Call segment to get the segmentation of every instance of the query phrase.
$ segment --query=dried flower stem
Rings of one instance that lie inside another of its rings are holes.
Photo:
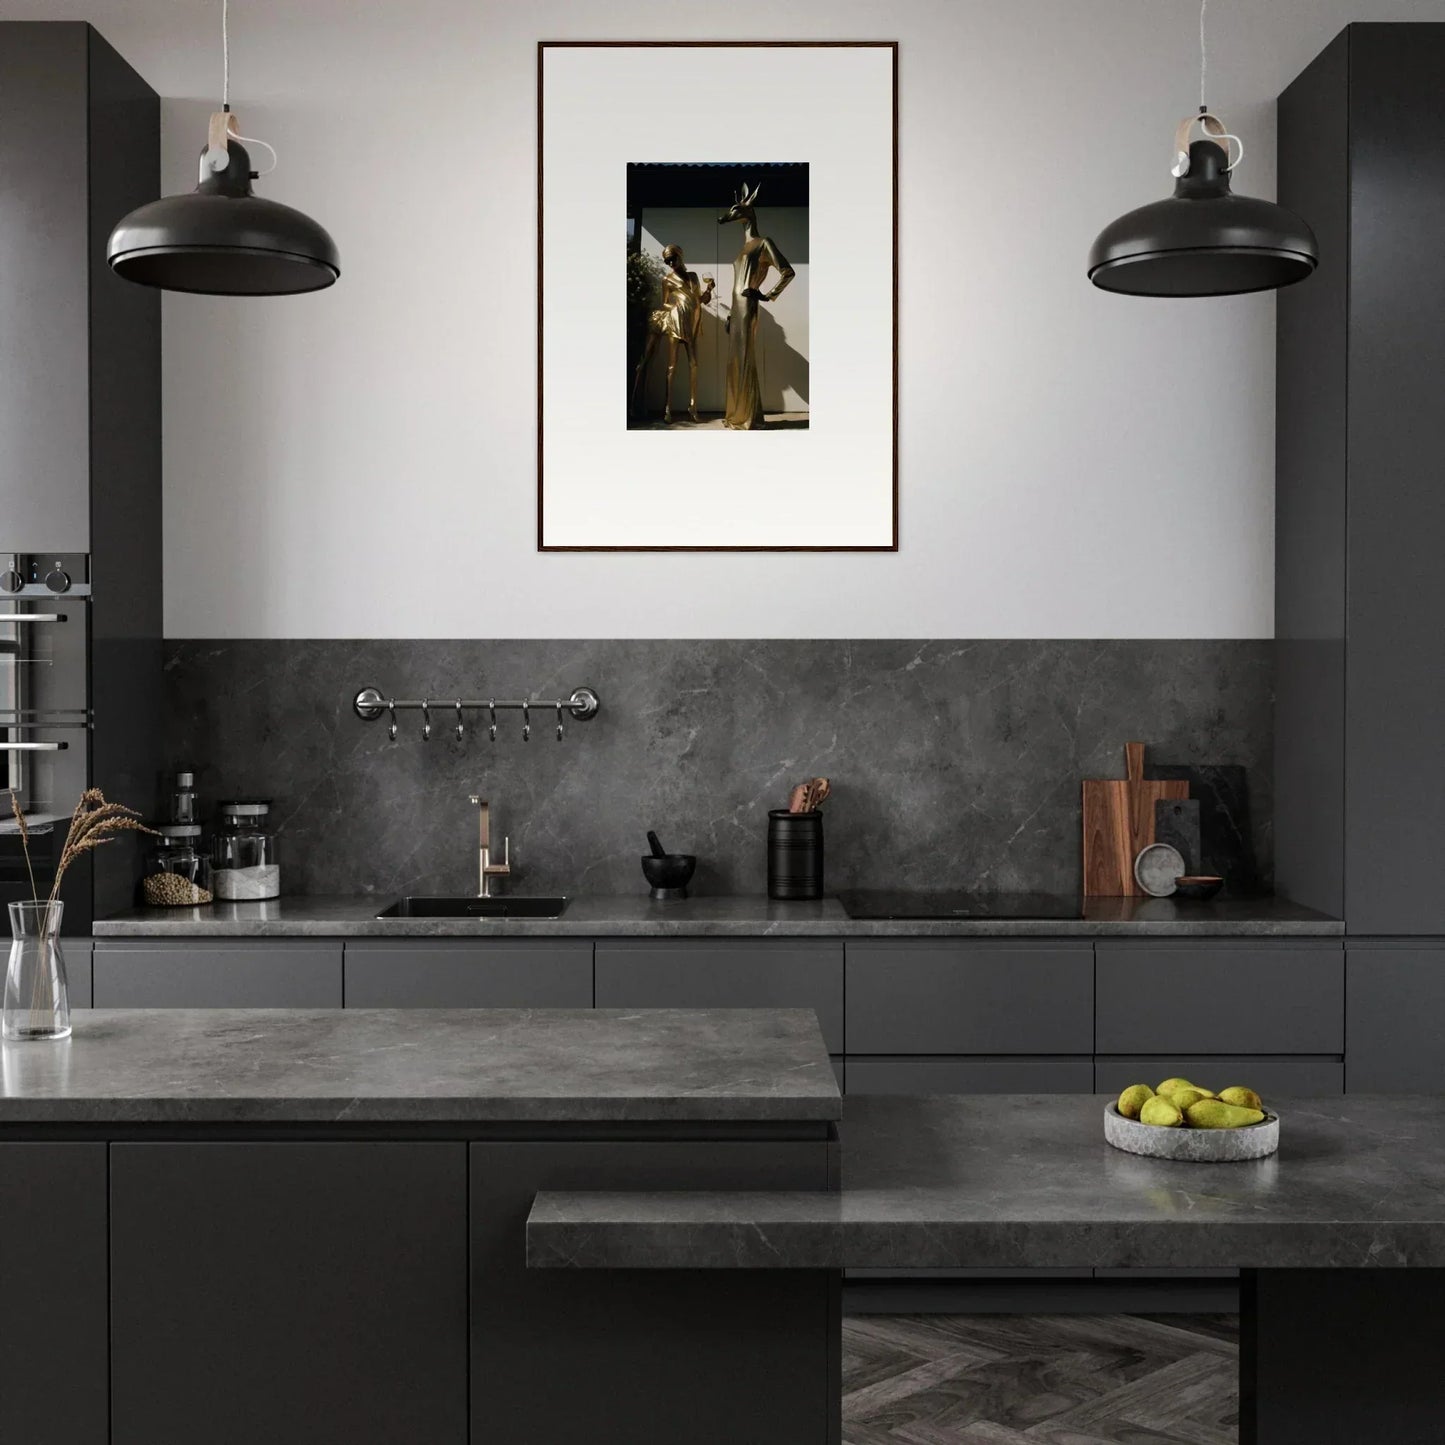
[[[22,848],[30,883],[32,900],[38,903],[40,901],[29,850],[29,830],[23,811],[20,807],[16,793],[12,790],[10,796],[12,811],[17,823],[22,843]]]

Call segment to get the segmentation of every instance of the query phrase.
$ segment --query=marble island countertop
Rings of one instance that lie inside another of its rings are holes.
[[[1076,917],[1028,919],[852,920],[834,897],[814,902],[774,902],[762,896],[703,896],[660,904],[643,894],[619,897],[585,896],[573,898],[558,919],[380,918],[375,915],[394,900],[385,895],[288,897],[261,903],[219,903],[197,908],[138,908],[94,923],[96,938],[441,937],[1067,937],[1154,936],[1177,937],[1326,937],[1343,935],[1343,923],[1304,907],[1276,898],[1191,902],[1146,898],[1089,899]]]
[[[0,1063],[0,1125],[262,1124],[697,1123],[816,1122],[840,1118],[841,1100],[817,1022],[807,1010],[203,1010],[77,1010],[70,1040],[5,1045]]]
[[[1438,1099],[1415,1095],[1272,1101],[1282,1118],[1279,1154],[1258,1161],[1207,1165],[1151,1159],[1114,1150],[1102,1138],[1103,1096],[1036,1096],[848,1097],[842,1127],[842,1190],[834,1193],[540,1193],[528,1221],[528,1259],[530,1267],[869,1268],[1332,1268],[1445,1266],[1445,1115]]]

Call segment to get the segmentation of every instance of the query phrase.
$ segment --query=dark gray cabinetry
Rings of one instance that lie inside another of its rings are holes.
[[[828,1187],[827,1145],[714,1142],[686,1143],[479,1143],[471,1146],[472,1439],[496,1445],[625,1445],[701,1441],[725,1445],[830,1445],[817,1423],[829,1418],[837,1428],[840,1395],[836,1284],[825,1271],[531,1271],[525,1268],[525,1219],[537,1190],[820,1189]]]
[[[157,96],[93,28],[81,22],[0,22],[0,297],[0,554],[89,554],[90,597],[69,597],[53,638],[84,637],[89,613],[89,646],[74,663],[43,669],[8,662],[26,696],[7,705],[49,712],[64,706],[89,706],[95,725],[88,739],[71,731],[63,766],[34,761],[23,780],[32,808],[68,812],[82,786],[99,786],[112,798],[147,807],[161,763],[162,644],[160,364],[160,293],[116,278],[105,261],[105,240],[118,217],[159,194],[160,106]],[[66,932],[88,935],[93,918],[133,905],[139,850],[124,840],[79,861],[65,881]],[[11,844],[5,848],[8,897],[19,897]],[[45,741],[60,736],[45,728],[28,738]]]
[[[405,1440],[467,1445],[467,1147],[462,1143],[257,1143],[118,1143],[111,1147],[112,1445],[257,1445],[388,1445]]]
[[[1445,891],[1438,886],[1438,860],[1445,855],[1445,770],[1439,766],[1440,737],[1445,734],[1445,672],[1438,666],[1440,617],[1445,614],[1445,447],[1440,426],[1440,377],[1445,368],[1444,291],[1437,240],[1445,229],[1445,184],[1436,139],[1445,125],[1445,24],[1351,24],[1286,91],[1279,101],[1279,199],[1308,217],[1319,234],[1321,258],[1316,276],[1279,294],[1278,306],[1277,586],[1276,849],[1278,883],[1291,897],[1344,917],[1351,935],[1445,935]]]
[[[897,940],[847,944],[848,1055],[935,1055],[1090,1055],[1093,1050],[1093,962],[1090,944],[976,943],[958,940]]]
[[[106,1186],[107,1148],[104,1143],[0,1143],[0,1297],[6,1310],[0,1352],[0,1438],[26,1445],[105,1445],[109,1438]]]
[[[106,554],[118,564],[125,552],[106,533],[92,506],[92,486],[121,493],[116,502],[147,500],[132,525],[155,523],[154,549],[127,559],[138,571],[159,560],[159,296],[114,278],[105,262],[104,239],[122,213],[159,193],[159,103],[157,97],[89,24],[6,22],[0,28],[0,240],[6,262],[0,282],[0,334],[5,362],[0,388],[0,549]]]
[[[346,1007],[591,1008],[593,1003],[593,949],[590,940],[483,940],[444,939],[409,943],[403,940],[348,940],[344,958]]]
[[[1445,1093],[1445,939],[1411,944],[1384,940],[1351,945],[1347,954],[1347,1086],[1350,1092]]]
[[[71,1008],[87,1008],[92,1006],[92,944],[89,940],[63,938],[61,946],[65,962]]]
[[[0,162],[6,204],[0,208],[0,249],[6,257],[0,288],[0,332],[5,338],[6,367],[0,390],[0,513],[4,514],[5,546],[85,553],[90,550],[89,469],[89,195],[87,50],[90,32],[84,24],[9,25],[0,28]]]
[[[326,1008],[343,1006],[342,947],[340,941],[278,940],[196,940],[135,943],[97,940],[93,962],[93,1001],[96,1008],[137,1007],[147,1008],[280,1007]]]
[[[1236,1085],[1251,1086],[1267,1096],[1332,1096],[1345,1092],[1345,1067],[1339,1056],[1230,1055],[1226,1054],[1188,1055],[1170,1054],[1119,1056],[1099,1055],[1095,1062],[1095,1092],[1115,1094],[1132,1083],[1146,1083],[1153,1087],[1167,1077],[1183,1076],[1216,1090]]]
[[[852,1057],[847,1062],[848,1091],[855,1094],[1027,1093],[1085,1093],[1094,1092],[1094,1066],[1092,1057],[1064,1058]]]
[[[1142,940],[1099,943],[1096,948],[1097,996],[1096,1049],[1101,1054],[1247,1055],[1251,1054],[1340,1055],[1344,1048],[1344,955],[1340,945],[1274,941],[1267,946]]]
[[[812,1008],[816,1013],[830,1053],[844,1052],[843,1003],[843,945],[837,941],[759,940],[686,940],[598,941],[595,950],[595,1000],[597,1007],[660,1008],[746,1007],[751,1008]]]

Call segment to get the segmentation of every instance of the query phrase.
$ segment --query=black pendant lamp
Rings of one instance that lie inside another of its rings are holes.
[[[1229,176],[1243,157],[1243,145],[1201,101],[1199,114],[1181,121],[1175,136],[1174,196],[1128,212],[1103,229],[1089,253],[1088,275],[1095,286],[1117,293],[1158,297],[1188,297],[1239,294],[1283,287],[1309,277],[1318,263],[1317,241],[1309,225],[1290,210],[1271,202],[1233,194]],[[1201,98],[1206,74],[1204,31],[1206,0],[1200,0]],[[1204,134],[1191,142],[1189,138],[1196,123]],[[1228,158],[1231,141],[1239,148],[1233,161]]]
[[[211,116],[208,143],[201,155],[199,181],[192,193],[165,197],[137,208],[114,226],[106,254],[112,270],[124,279],[165,290],[221,295],[278,295],[320,290],[333,284],[339,276],[339,257],[334,241],[323,227],[299,210],[255,195],[251,183],[257,176],[229,105],[228,0],[222,0],[223,62],[223,107]]]

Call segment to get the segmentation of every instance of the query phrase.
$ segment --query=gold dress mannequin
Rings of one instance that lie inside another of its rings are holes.
[[[731,429],[755,429],[763,426],[764,417],[758,368],[757,334],[761,303],[773,301],[794,278],[795,272],[771,238],[758,233],[754,205],[761,183],[749,194],[746,182],[728,212],[718,218],[721,225],[741,220],[744,224],[743,244],[734,265],[732,309],[727,321],[728,347],[724,425]],[[779,280],[770,292],[764,294],[760,288],[770,268],[780,272]]]
[[[692,421],[698,422],[697,408],[698,344],[700,340],[704,310],[711,299],[715,282],[711,276],[704,276],[700,282],[697,274],[685,269],[683,252],[679,246],[670,243],[662,250],[662,258],[669,268],[663,279],[662,306],[651,312],[643,355],[635,370],[632,404],[633,414],[641,415],[642,394],[647,368],[661,339],[667,338],[667,378],[664,423],[672,423],[671,397],[678,347],[686,349],[689,367],[689,415]]]

